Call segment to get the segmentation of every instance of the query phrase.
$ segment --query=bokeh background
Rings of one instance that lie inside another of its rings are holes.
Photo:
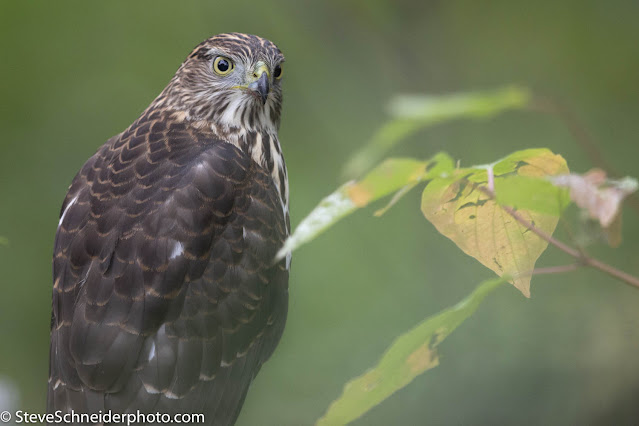
[[[162,89],[192,47],[212,34],[229,31],[255,33],[274,40],[286,54],[284,119],[280,134],[290,173],[292,223],[296,224],[327,194],[342,183],[341,167],[385,119],[385,103],[395,93],[442,93],[495,88],[513,82],[562,100],[584,121],[608,159],[620,173],[638,176],[639,139],[639,3],[635,1],[436,1],[402,0],[180,2],[155,0],[96,2],[1,1],[0,10],[0,234],[10,239],[9,247],[0,247],[0,384],[22,410],[44,411],[48,362],[52,243],[65,190],[82,163],[108,138],[126,128]],[[639,424],[639,292],[597,272],[582,271],[566,275],[535,277],[529,301],[508,285],[489,297],[474,316],[441,345],[441,366],[423,375],[354,424],[358,425],[466,424]],[[457,302],[492,273],[467,257],[423,219],[416,190],[380,219],[372,217],[373,207],[348,218],[293,256],[289,323],[280,346],[257,377],[239,420],[238,425],[311,425],[350,379],[372,366],[395,337],[429,315]],[[444,149],[467,165],[490,162],[520,148],[547,147],[564,155],[573,171],[586,171],[593,163],[555,117],[528,112],[511,112],[487,121],[458,121],[420,132],[392,153],[425,158]],[[639,218],[627,208],[623,244],[618,250],[595,248],[592,252],[630,273],[639,274]],[[540,259],[539,266],[562,265],[571,260],[551,247]]]

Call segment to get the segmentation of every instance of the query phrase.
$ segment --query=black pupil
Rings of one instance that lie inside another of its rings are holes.
[[[282,71],[280,66],[277,66],[274,71],[274,77],[277,78],[280,76]]]
[[[220,59],[218,62],[217,66],[219,71],[224,72],[229,71],[227,70],[231,67],[230,66],[228,61],[224,59]]]

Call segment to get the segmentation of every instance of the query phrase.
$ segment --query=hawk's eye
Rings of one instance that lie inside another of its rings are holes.
[[[232,60],[222,56],[217,56],[214,61],[213,66],[214,71],[219,75],[223,76],[229,74],[233,70],[234,66]]]
[[[282,69],[280,65],[278,65],[274,70],[273,75],[275,79],[280,79],[282,76]]]

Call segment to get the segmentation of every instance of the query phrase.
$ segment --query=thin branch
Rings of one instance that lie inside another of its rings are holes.
[[[540,229],[528,221],[512,208],[507,206],[501,206],[505,211],[521,224],[544,240],[558,248],[576,259],[581,260],[585,256],[579,251],[556,239],[549,234]]]
[[[594,258],[588,256],[584,259],[587,265],[593,267],[602,271],[632,286],[639,288],[639,279],[623,271],[617,269]]]
[[[557,117],[567,128],[573,136],[575,140],[582,148],[586,153],[592,163],[596,166],[608,171],[609,174],[618,175],[610,164],[605,159],[602,153],[594,139],[584,126],[569,109],[554,99],[536,96],[532,101],[530,105],[530,109],[551,115]]]
[[[608,175],[616,177],[622,177],[604,157],[595,140],[582,123],[577,119],[576,115],[572,113],[570,109],[553,99],[537,96],[532,101],[529,106],[531,110],[549,114],[558,118],[569,130],[575,140],[585,152],[593,165],[606,171]],[[639,215],[639,194],[633,193],[628,199],[629,206]]]
[[[536,275],[553,274],[571,272],[577,270],[581,265],[577,263],[571,264],[551,267],[541,268],[535,268],[532,272],[531,270],[531,275]]]
[[[500,207],[521,224],[529,230],[537,235],[544,240],[576,259],[579,265],[589,266],[599,270],[624,282],[629,285],[639,289],[639,278],[626,273],[612,266],[593,258],[586,253],[570,246],[556,239],[524,218],[516,211],[510,207],[501,205]],[[492,199],[496,198],[494,192],[485,187],[477,185],[477,188]]]
[[[576,270],[584,265],[577,263],[572,264],[564,265],[550,267],[540,268],[536,268],[532,270],[519,273],[514,276],[519,277],[525,277],[537,275],[552,274],[571,272]]]

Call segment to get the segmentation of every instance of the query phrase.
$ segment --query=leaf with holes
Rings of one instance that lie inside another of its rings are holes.
[[[566,173],[568,169],[564,159],[546,149],[532,149],[516,152],[492,165],[460,169],[456,171],[454,176],[432,180],[422,193],[422,212],[438,231],[452,240],[461,249],[500,276],[512,276],[510,282],[526,296],[530,298],[530,275],[538,258],[547,247],[548,243],[519,223],[493,199],[489,183],[490,177],[494,176],[494,188],[499,189],[505,179],[522,177],[539,178]],[[558,222],[557,214],[521,208],[517,211],[525,220],[547,233],[552,234]],[[549,198],[558,197],[557,192],[550,186],[539,185],[534,187],[542,191],[546,188],[551,191]],[[507,204],[508,197],[500,203]],[[558,207],[563,203],[558,200]],[[552,208],[544,205],[544,209]]]
[[[436,347],[465,320],[473,314],[483,299],[503,282],[500,278],[483,282],[466,298],[454,306],[426,319],[411,330],[397,338],[386,351],[377,365],[366,373],[352,380],[345,385],[342,395],[332,403],[323,417],[317,422],[317,426],[328,425],[334,426],[344,425],[358,418],[400,389],[406,386],[419,375],[437,366],[439,361]]]

